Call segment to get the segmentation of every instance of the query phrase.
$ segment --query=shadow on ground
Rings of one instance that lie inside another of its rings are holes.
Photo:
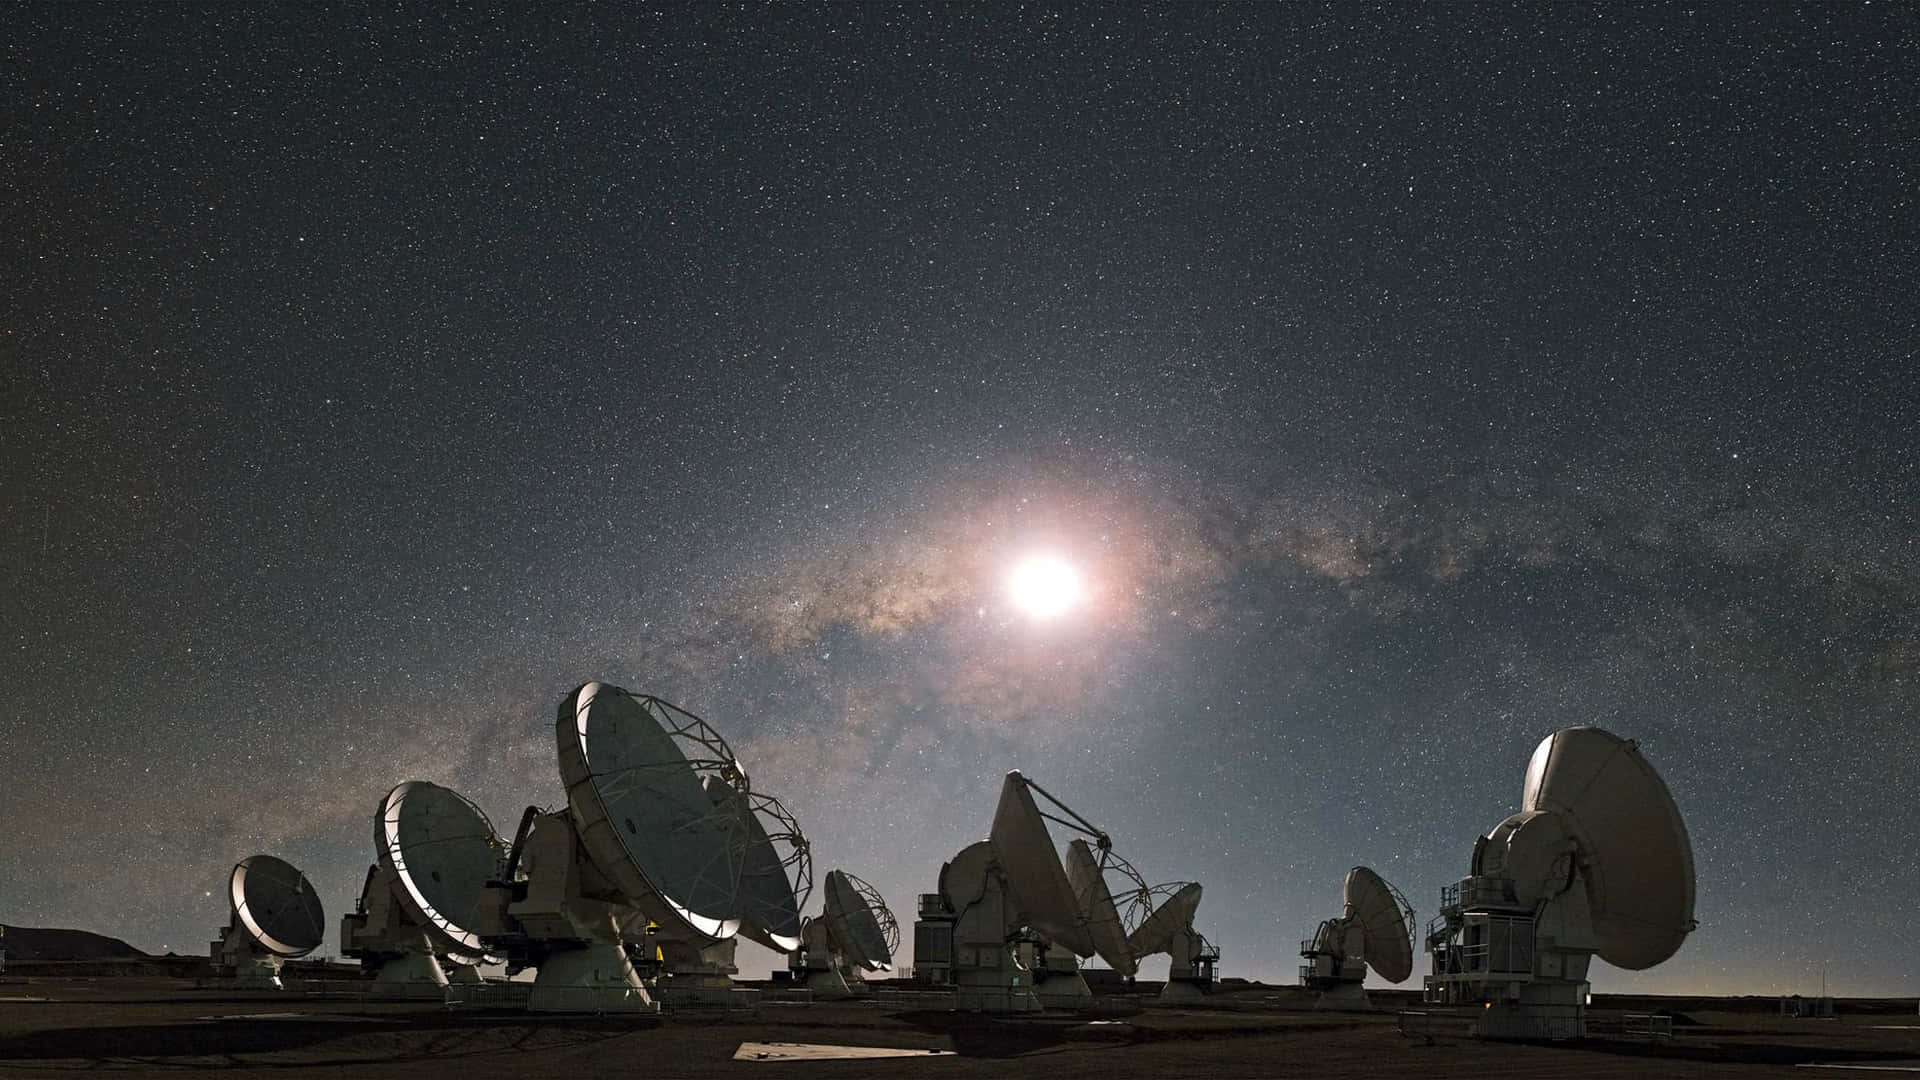
[[[1542,1045],[1562,1045],[1605,1054],[1659,1061],[1762,1065],[1792,1067],[1817,1063],[1838,1064],[1860,1064],[1914,1059],[1912,1050],[1859,1050],[1791,1044],[1733,1042],[1695,1042],[1685,1039],[1656,1042],[1590,1039],[1571,1043]]]
[[[1005,1018],[982,1014],[948,1011],[899,1012],[895,1018],[921,1031],[946,1037],[956,1053],[964,1057],[987,1058],[1010,1058],[1058,1047],[1068,1040],[1068,1029],[1085,1023],[1080,1020],[1046,1020],[1031,1018]]]
[[[276,1055],[296,1056],[301,1066],[358,1065],[426,1059],[439,1061],[478,1054],[526,1052],[614,1039],[643,1027],[625,1019],[585,1018],[546,1018],[536,1023],[520,1018],[489,1023],[484,1018],[427,1016],[389,1017],[307,1014],[282,1017],[249,1017],[147,1025],[43,1030],[0,1039],[0,1065],[53,1060],[86,1061],[96,1068],[258,1068],[273,1062],[259,1060]]]

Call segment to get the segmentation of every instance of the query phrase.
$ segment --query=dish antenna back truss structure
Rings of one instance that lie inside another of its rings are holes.
[[[1082,834],[1105,856],[1112,846],[1107,834],[1016,770],[1005,778],[988,839],[967,846],[941,867],[937,893],[923,895],[915,928],[916,964],[928,970],[932,980],[952,984],[960,1010],[998,1013],[1031,1012],[1047,1007],[1086,1008],[1093,997],[1079,969],[1079,958],[1101,954],[1117,967],[1132,964],[1135,956],[1114,931],[1118,920],[1102,874],[1111,861],[1095,858],[1083,840],[1071,874],[1054,847],[1046,824],[1049,820]],[[1043,811],[1035,800],[1036,793],[1054,812]]]
[[[378,861],[370,866],[356,909],[341,918],[342,955],[357,958],[375,974],[371,996],[390,999],[442,997],[449,983],[480,983],[477,965],[501,961],[488,953],[483,938],[502,932],[506,895],[487,886],[500,877],[506,850],[483,811],[455,791],[427,782],[410,780],[391,789],[374,813],[374,838]]]
[[[1414,911],[1400,892],[1368,867],[1356,866],[1349,871],[1343,883],[1343,915],[1321,922],[1313,937],[1301,942],[1300,954],[1306,962],[1300,969],[1300,985],[1317,993],[1317,1008],[1370,1011],[1372,1007],[1363,985],[1368,967],[1388,982],[1401,983],[1411,975],[1413,963],[1412,945],[1416,927]]]
[[[1131,979],[1137,974],[1139,957],[1129,936],[1146,916],[1152,890],[1133,866],[1110,847],[1089,845],[1085,838],[1075,837],[1067,846],[1066,867],[1076,902],[1099,957],[1124,978]],[[1114,889],[1115,878],[1120,884],[1118,893]]]
[[[622,920],[622,937],[629,956],[663,1004],[725,1006],[734,1000],[737,942],[743,937],[778,953],[789,952],[803,943],[804,921],[799,914],[814,886],[809,845],[796,819],[776,797],[745,789],[736,790],[727,781],[711,775],[703,782],[716,807],[726,806],[744,814],[744,826],[730,834],[730,857],[738,860],[741,870],[739,901],[742,915],[736,936],[720,939],[687,934],[662,925],[637,909]]]
[[[845,998],[869,994],[863,972],[891,972],[900,937],[898,922],[876,889],[858,877],[836,869],[826,875],[822,915],[804,921],[803,946],[789,955],[790,970],[804,977],[806,987],[818,998]]]
[[[1478,1006],[1479,1034],[1489,1038],[1552,1039],[1584,1037],[1589,963],[1594,955],[1629,971],[1649,968],[1671,958],[1694,928],[1695,876],[1689,836],[1669,789],[1633,743],[1596,727],[1573,727],[1554,732],[1537,746],[1527,767],[1521,808],[1476,842],[1470,876],[1443,890],[1440,916],[1428,927],[1427,946],[1433,965],[1424,990],[1429,1003]]]
[[[1159,997],[1171,1004],[1194,1003],[1204,996],[1215,980],[1220,950],[1191,925],[1201,896],[1200,884],[1180,881],[1149,886],[1139,871],[1110,849],[1096,857],[1084,840],[1076,839],[1068,845],[1067,868],[1101,958],[1129,981],[1134,978],[1143,957],[1163,952],[1170,956],[1169,976]]]
[[[325,916],[318,895],[303,873],[284,861],[269,855],[252,855],[235,865],[229,876],[230,923],[211,944],[210,954],[216,965],[231,972],[236,988],[283,990],[279,972],[285,960],[306,956],[324,940]]]
[[[509,892],[505,929],[485,943],[508,957],[509,970],[539,968],[529,1007],[537,1011],[651,1011],[659,1007],[629,956],[630,950],[661,966],[654,989],[678,1000],[731,1000],[733,938],[743,933],[764,943],[799,942],[801,896],[793,882],[811,886],[810,858],[796,822],[770,797],[756,796],[725,740],[702,719],[668,702],[601,682],[588,682],[561,699],[555,729],[559,770],[568,795],[565,810],[528,808],[497,886]]]

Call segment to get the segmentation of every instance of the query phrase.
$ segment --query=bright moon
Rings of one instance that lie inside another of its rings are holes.
[[[1043,556],[1026,560],[1015,569],[1011,581],[1011,594],[1016,605],[1029,614],[1038,617],[1052,617],[1063,613],[1075,604],[1081,593],[1081,583],[1074,569],[1058,558]]]

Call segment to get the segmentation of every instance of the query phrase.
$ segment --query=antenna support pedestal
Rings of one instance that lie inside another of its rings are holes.
[[[1028,965],[1033,975],[1034,992],[1044,1009],[1088,1010],[1093,1008],[1093,994],[1081,972],[1078,958],[1070,951],[1041,939],[1021,946],[1023,956],[1032,955]]]
[[[863,979],[851,979],[843,972],[829,966],[825,968],[809,968],[805,970],[804,986],[816,1000],[845,1000],[870,993]],[[857,992],[853,989],[856,985],[861,989]]]
[[[807,921],[803,933],[803,948],[790,956],[790,969],[802,978],[805,986],[816,1000],[841,1000],[872,995],[860,970],[836,950],[829,919],[821,918]]]
[[[1300,942],[1300,955],[1306,962],[1299,968],[1300,986],[1316,993],[1316,1010],[1369,1012],[1375,1011],[1364,987],[1367,965],[1364,956],[1364,929],[1349,917],[1323,921],[1314,937]]]
[[[624,951],[613,904],[586,894],[592,865],[586,861],[573,826],[564,812],[536,816],[526,836],[521,861],[527,876],[527,896],[508,907],[508,915],[524,927],[529,940],[529,956],[539,968],[527,1008],[537,1012],[652,1012],[658,1010]]]
[[[430,948],[407,952],[380,964],[369,997],[382,1000],[443,1000],[449,979]]]
[[[1425,1000],[1432,1004],[1482,1007],[1476,1030],[1482,1038],[1538,1040],[1578,1039],[1586,1037],[1585,1010],[1591,989],[1586,977],[1594,948],[1585,890],[1577,885],[1539,902],[1531,910],[1505,897],[1513,896],[1515,883],[1505,878],[1469,877],[1443,892],[1440,915],[1429,928],[1428,943],[1434,970],[1425,980]]]
[[[1010,938],[1010,927],[1019,923],[990,843],[982,840],[963,849],[942,869],[942,903],[951,914],[951,961],[946,967],[958,1010],[993,1014],[1038,1012],[1043,1008],[1034,988],[1031,971],[1021,962],[1015,941]]]
[[[546,955],[540,964],[527,1007],[530,1012],[655,1013],[659,1007],[646,992],[621,946],[612,942],[596,940],[585,943],[582,948],[557,950]]]
[[[738,941],[733,938],[704,944],[656,934],[650,936],[657,946],[663,963],[663,973],[653,981],[653,994],[665,1007],[684,1007],[729,1008],[756,992],[734,986],[731,976],[739,971],[734,960]]]
[[[218,938],[211,943],[210,954],[219,967],[231,971],[234,988],[252,990],[284,990],[284,985],[279,974],[284,962],[283,957],[257,947],[250,934],[237,923],[223,929]]]
[[[1170,957],[1169,977],[1159,998],[1163,1003],[1179,1005],[1200,1004],[1215,983],[1219,950],[1188,924],[1174,933],[1167,949]]]
[[[448,979],[435,956],[432,943],[425,929],[411,917],[395,895],[401,884],[392,868],[382,865],[368,875],[357,910],[342,916],[340,940],[342,956],[361,960],[362,967],[375,973],[368,997],[379,1000],[433,1000],[443,998]]]

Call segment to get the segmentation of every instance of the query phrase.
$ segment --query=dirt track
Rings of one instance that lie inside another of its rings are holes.
[[[869,1076],[1111,1078],[1131,1075],[1225,1077],[1639,1077],[1643,1076],[1846,1077],[1862,1073],[1795,1067],[1816,1062],[1920,1064],[1920,1017],[1886,1010],[1823,1021],[1780,1018],[1750,1002],[1688,1002],[1672,1040],[1601,1038],[1570,1046],[1514,1045],[1443,1039],[1432,1044],[1399,1036],[1393,1016],[1312,1013],[1292,993],[1267,987],[1220,996],[1209,1009],[1148,1009],[1114,1022],[1091,1024],[1082,1018],[994,1019],[912,1007],[910,1000],[879,1004],[762,1005],[751,1013],[670,1013],[655,1021],[557,1017],[340,998],[198,990],[180,979],[48,980],[0,984],[0,1079],[91,1073],[223,1077],[561,1077],[865,1077]],[[731,1060],[742,1041],[821,1043],[954,1050],[957,1056],[853,1061],[759,1063]],[[1596,1021],[1657,1002],[1633,1002],[1594,1011]]]

